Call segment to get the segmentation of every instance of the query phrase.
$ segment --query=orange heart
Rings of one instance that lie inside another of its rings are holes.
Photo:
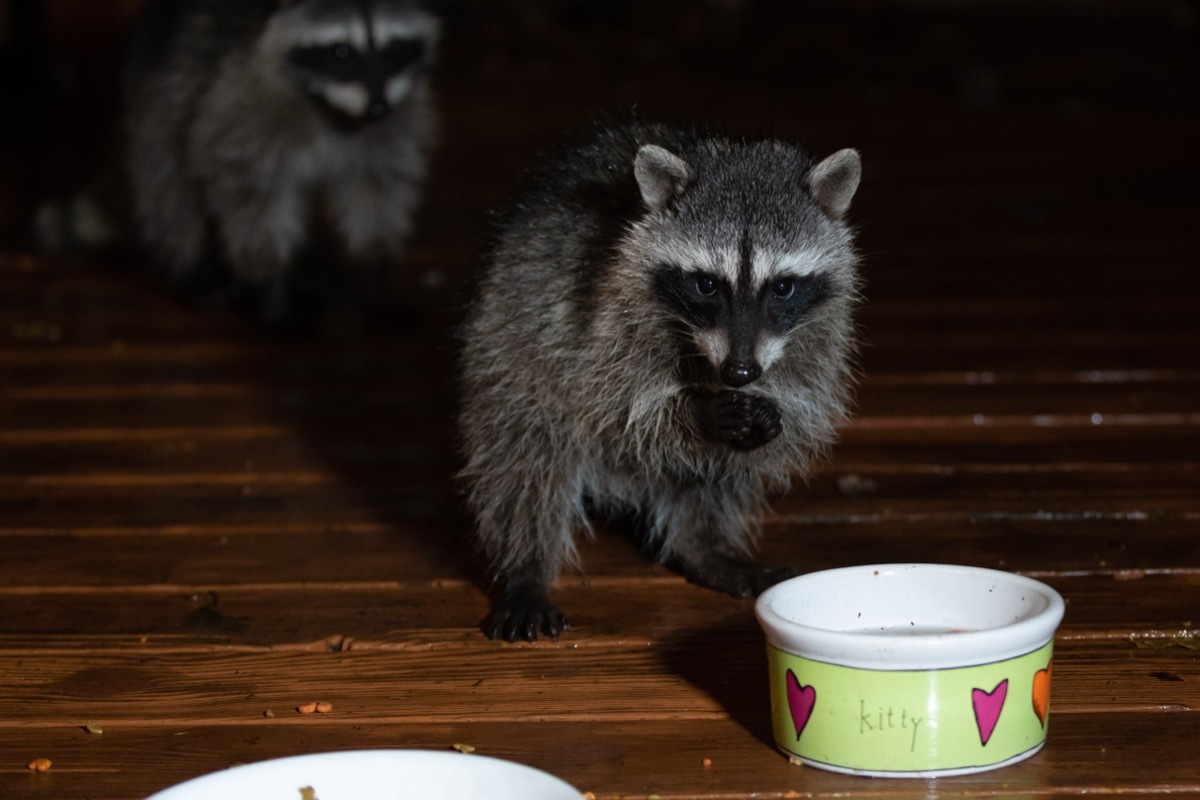
[[[1050,662],[1045,669],[1040,670],[1035,673],[1033,681],[1032,700],[1033,708],[1043,727],[1045,727],[1050,695],[1051,672],[1052,662]]]

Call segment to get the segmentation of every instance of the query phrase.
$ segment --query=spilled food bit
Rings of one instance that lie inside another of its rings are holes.
[[[90,734],[97,735],[103,734],[103,730],[102,726],[94,722],[87,722],[84,727],[85,731]]]
[[[39,772],[46,772],[51,768],[53,763],[50,759],[42,757],[34,759],[26,765],[29,770]]]
[[[463,743],[454,743],[452,746],[453,749],[459,752],[468,754],[476,752],[476,747],[472,745]]]
[[[316,713],[319,714],[326,714],[332,712],[333,708],[331,703],[323,701],[314,701],[296,706],[299,713],[307,715]]]
[[[318,800],[314,787],[303,787],[299,789],[300,796],[300,800]]]

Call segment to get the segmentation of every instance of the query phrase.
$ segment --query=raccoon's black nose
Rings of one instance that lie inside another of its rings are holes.
[[[367,118],[373,120],[379,120],[388,116],[391,110],[389,105],[385,102],[381,100],[375,100],[369,106],[366,113]]]
[[[725,384],[734,388],[739,388],[749,384],[758,379],[762,373],[761,367],[755,362],[727,361],[722,365],[721,378]]]

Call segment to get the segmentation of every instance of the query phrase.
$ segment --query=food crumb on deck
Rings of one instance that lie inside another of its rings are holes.
[[[333,709],[332,703],[321,701],[313,701],[296,706],[298,712],[305,715],[317,713],[322,714],[330,713]]]

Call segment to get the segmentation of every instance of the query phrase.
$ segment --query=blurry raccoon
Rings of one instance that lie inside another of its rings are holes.
[[[858,300],[857,260],[850,227],[843,220],[861,178],[860,156],[848,148],[815,163],[803,150],[776,140],[740,141],[662,126],[636,124],[601,131],[585,144],[544,160],[507,216],[482,274],[463,333],[461,433],[468,503],[476,518],[476,536],[500,590],[485,629],[492,638],[534,640],[539,633],[557,637],[567,623],[547,591],[562,566],[576,558],[573,535],[592,513],[637,521],[659,560],[697,584],[738,596],[754,595],[795,572],[748,561],[768,493],[781,491],[828,447],[848,410],[854,341],[851,313]]]
[[[433,131],[429,78],[440,29],[436,18],[410,0],[148,0],[135,27],[127,54],[123,86],[123,179],[129,189],[133,234],[160,262],[170,280],[184,289],[207,282],[214,265],[226,271],[236,286],[263,293],[264,315],[277,321],[291,314],[297,263],[308,257],[337,260],[366,273],[360,279],[380,281],[387,261],[403,250],[426,175],[426,153]],[[98,210],[74,204],[66,221],[44,212],[39,223],[45,240],[78,220],[101,232]]]

